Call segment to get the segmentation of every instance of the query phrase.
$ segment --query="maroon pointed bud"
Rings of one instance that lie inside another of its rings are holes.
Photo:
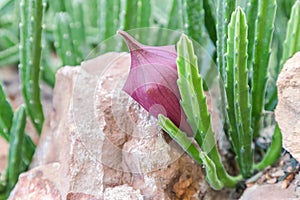
[[[177,83],[178,76],[177,71],[177,63],[176,65],[177,54],[174,45],[170,46],[164,46],[156,47],[143,45],[139,43],[132,37],[124,31],[117,32],[123,37],[130,51],[131,57],[131,63],[129,75],[123,88],[123,90],[127,93],[134,99],[152,115],[157,118],[159,113],[166,116],[181,129],[187,133],[192,134],[191,129],[187,122],[186,117],[180,105],[180,95]]]

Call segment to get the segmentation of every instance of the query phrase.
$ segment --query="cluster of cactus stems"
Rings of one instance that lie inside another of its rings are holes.
[[[86,36],[84,23],[83,18],[83,1],[77,1],[71,4],[71,1],[66,1],[66,12],[57,12],[55,18],[56,25],[54,33],[55,35],[55,47],[59,56],[62,61],[62,65],[69,65],[74,66],[79,64],[83,59],[83,53],[84,45],[86,42]]]
[[[150,27],[151,6],[150,1],[144,0],[134,0],[130,1],[127,1],[125,7],[124,21],[123,24],[124,24],[123,29],[125,30],[129,30],[137,27],[142,28],[146,27]],[[139,30],[135,32],[135,37],[139,38],[141,40],[148,40],[149,36],[149,33],[142,31],[144,30]],[[136,14],[132,15],[133,10],[135,10],[134,13]]]
[[[166,116],[159,115],[159,124],[174,140],[178,142],[187,153],[199,163],[206,166],[207,180],[214,189],[220,189],[224,187],[233,187],[244,178],[249,178],[257,170],[262,170],[276,161],[281,154],[282,140],[280,129],[276,124],[271,145],[259,164],[254,162],[254,147],[253,140],[259,136],[262,129],[262,118],[264,110],[267,77],[276,10],[276,0],[270,0],[250,1],[247,8],[247,16],[239,6],[234,10],[236,6],[235,1],[225,0],[218,0],[217,30],[217,59],[220,76],[225,83],[225,89],[222,94],[226,105],[224,125],[225,132],[235,153],[238,166],[241,175],[234,177],[228,174],[221,162],[215,139],[203,89],[203,82],[198,70],[197,58],[193,49],[193,45],[186,36],[182,36],[177,46],[178,85],[181,97],[181,105],[187,117],[189,123],[194,133],[194,138],[199,148],[193,144],[182,130],[178,129]],[[284,45],[283,63],[299,49],[298,41],[300,36],[299,31],[299,0],[297,0],[292,9]],[[246,21],[248,16],[250,22]]]
[[[74,66],[78,64],[81,60],[81,56],[79,55],[78,54],[78,49],[76,44],[75,46],[75,40],[74,42],[73,37],[70,25],[72,23],[71,20],[70,16],[66,13],[65,12],[61,12],[56,15],[56,29],[55,34],[56,38],[55,47],[57,51],[58,54],[62,60],[62,65],[70,65]]]
[[[299,1],[293,0],[288,0],[284,1],[278,1],[278,6],[276,14],[275,25],[275,29],[273,43],[272,45],[274,50],[271,55],[271,61],[272,61],[269,72],[268,80],[266,102],[265,109],[269,111],[273,111],[277,103],[277,94],[276,83],[278,75],[287,59],[291,57],[295,53],[300,50],[299,44],[297,48],[298,42],[293,39],[299,38],[299,32],[297,32],[299,25],[299,18],[296,13],[299,12]],[[289,46],[284,41],[292,41],[296,42]],[[287,29],[294,30],[288,34],[287,34]],[[285,54],[285,56],[282,55]]]

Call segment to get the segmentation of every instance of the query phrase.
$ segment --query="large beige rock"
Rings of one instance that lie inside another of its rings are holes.
[[[286,62],[278,78],[277,84],[278,88],[278,104],[276,108],[275,115],[283,136],[283,147],[292,154],[293,157],[300,161],[300,52],[298,52],[290,59]]]
[[[51,116],[44,124],[42,136],[29,171],[21,175],[17,184],[9,199],[35,199],[39,200],[66,199],[74,200],[85,199],[122,199],[122,195],[128,199],[196,199],[204,197],[208,199],[228,199],[222,192],[219,197],[208,186],[202,173],[203,169],[189,157],[172,141],[166,142],[166,137],[157,125],[157,121],[126,94],[121,89],[129,70],[130,54],[120,53],[109,53],[83,63],[80,67],[64,67],[57,72],[53,101],[53,111]]]

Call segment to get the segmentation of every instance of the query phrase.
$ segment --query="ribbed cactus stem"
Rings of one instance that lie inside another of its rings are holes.
[[[186,23],[186,18],[185,20],[184,13],[185,13],[183,8],[183,4],[182,0],[173,0],[173,2],[170,13],[169,12],[168,23],[167,27],[172,30],[180,29],[183,28],[185,23]]]
[[[252,143],[251,118],[249,98],[248,73],[247,64],[247,47],[248,43],[247,36],[247,24],[245,14],[239,6],[232,15],[230,25],[229,23],[227,46],[227,74],[226,89],[228,106],[227,110],[230,124],[230,136],[236,155],[241,174],[245,177],[249,177],[252,173],[253,157]]]
[[[19,59],[19,49],[17,44],[15,45],[10,47],[0,52],[0,68],[3,67],[4,67],[10,64],[16,63]]]
[[[85,47],[84,49],[86,42],[86,29],[84,19],[84,15],[83,6],[84,2],[82,0],[79,0],[75,1],[67,1],[71,4],[66,8],[68,10],[67,11],[71,17],[70,21],[72,22],[69,25],[71,33],[71,37],[70,39],[72,42],[74,47],[73,51],[74,55],[76,58],[76,63],[78,63],[78,64],[84,59],[83,54]]]
[[[264,156],[263,160],[254,166],[254,169],[262,171],[263,170],[268,166],[272,165],[274,163],[278,160],[281,155],[282,149],[282,135],[279,128],[278,124],[276,124],[273,135],[271,144],[267,152]]]
[[[229,125],[225,104],[226,106],[226,97],[224,89],[224,84],[226,80],[226,75],[227,59],[226,61],[227,44],[228,24],[230,20],[231,16],[231,13],[234,11],[236,2],[233,0],[217,0],[217,26],[216,24],[217,30],[217,63],[219,71],[219,76],[221,100],[221,109],[222,115],[224,119],[224,131],[226,135],[230,138],[230,136],[228,133]]]
[[[25,108],[24,106],[20,106],[18,110],[16,112],[13,119],[12,127],[10,133],[10,137],[9,141],[10,145],[8,159],[8,163],[7,174],[6,178],[7,178],[8,189],[9,191],[13,188],[17,181],[20,173],[22,172],[22,164],[21,166],[22,158],[22,149],[24,141],[24,131],[26,123],[26,117]]]
[[[20,66],[22,85],[22,89],[27,111],[33,124],[36,129],[38,133],[41,133],[44,118],[42,106],[40,98],[40,88],[39,84],[40,72],[41,50],[42,25],[43,9],[43,4],[42,0],[21,0],[20,5],[20,12],[21,20],[19,25],[20,29],[20,43],[19,47],[20,51]],[[33,7],[33,3],[36,5]]]
[[[217,3],[217,14],[218,12],[217,19],[217,62],[219,70],[219,72],[223,81],[227,80],[226,79],[226,75],[225,70],[227,64],[226,63],[226,57],[227,45],[228,23],[230,22],[231,14],[234,11],[235,7],[235,0],[218,0]]]
[[[173,124],[171,120],[162,115],[159,115],[158,118],[158,122],[161,128],[170,135],[170,137],[176,141],[195,161],[197,161],[198,164],[202,164],[202,161],[199,156],[199,152],[197,148],[192,143],[184,132],[181,131],[177,126]]]
[[[100,34],[101,40],[105,40],[115,35],[118,29],[122,29],[121,25],[123,25],[121,21],[123,13],[124,12],[121,12],[122,8],[122,4],[121,0],[110,0],[112,1],[101,0],[101,5],[99,5],[100,15],[101,15],[99,21]],[[109,47],[109,49],[117,51],[121,50],[120,49],[122,44],[117,41],[110,40]],[[107,12],[108,9],[111,12]]]
[[[259,0],[258,9],[258,14],[256,22],[254,47],[253,62],[252,85],[252,127],[255,139],[260,135],[260,132],[262,123],[261,119],[263,111],[264,105],[266,87],[267,75],[269,60],[271,49],[271,44],[273,35],[275,15],[276,11],[276,0]]]
[[[138,0],[137,3],[137,27],[141,27],[140,28],[144,27],[148,28],[150,25],[150,20],[149,20],[151,16],[151,1],[145,0]]]
[[[205,17],[205,25],[208,33],[212,42],[216,45],[217,38],[216,23],[216,14],[214,6],[214,2],[210,0],[203,0],[203,6]]]
[[[190,1],[186,1],[187,24],[187,28],[186,26],[187,31],[187,35],[188,35],[197,42],[202,45],[204,45],[206,41],[204,28],[205,20],[203,5],[203,0],[188,0]]]
[[[72,39],[72,34],[70,26],[71,22],[72,22],[68,13],[62,12],[56,14],[56,22],[55,37],[56,41],[55,42],[55,46],[59,56],[60,57],[62,61],[62,65],[70,65],[74,66],[80,63],[77,61],[78,55],[77,57],[76,53],[79,49],[76,49]]]
[[[217,173],[211,177],[216,177],[227,187],[235,187],[236,183],[236,179],[228,175],[221,161],[214,136],[214,131],[212,130],[212,126],[210,116],[207,105],[206,98],[203,87],[203,82],[198,70],[197,58],[194,52],[193,46],[191,42],[184,34],[180,39],[177,45],[177,50],[178,56],[177,60],[178,72],[178,79],[177,83],[179,88],[181,99],[181,104],[184,111],[187,117],[187,119],[195,135],[194,137],[202,151],[206,153],[209,158],[214,164],[216,170],[211,169]],[[207,180],[212,184],[214,183],[214,180]],[[210,165],[206,166],[209,167]]]
[[[300,0],[297,0],[293,6],[290,18],[288,22],[288,24],[286,36],[284,43],[283,54],[280,64],[280,69],[282,68],[287,59],[291,57],[295,53],[298,51],[300,51]]]
[[[255,35],[255,26],[258,10],[258,0],[250,0],[250,1],[247,5],[247,12],[248,30],[248,62],[247,60],[248,69],[252,69],[253,54]]]
[[[128,30],[136,28],[149,27],[150,23],[151,9],[151,1],[145,0],[126,0],[126,6],[124,20],[124,30]],[[139,32],[137,32],[134,36],[135,38],[140,40],[141,41],[145,40],[146,38]]]
[[[2,136],[8,143],[9,141],[9,132],[11,127],[13,115],[13,111],[11,106],[10,105],[8,98],[3,87],[2,82],[0,82],[0,136]]]

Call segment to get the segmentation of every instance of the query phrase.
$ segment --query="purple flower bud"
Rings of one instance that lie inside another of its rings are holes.
[[[152,115],[157,118],[159,113],[166,116],[176,125],[182,130],[191,135],[192,131],[187,122],[186,117],[180,105],[180,95],[177,83],[178,76],[177,71],[177,63],[176,65],[177,54],[174,45],[170,46],[164,46],[156,47],[143,45],[139,43],[132,37],[124,31],[117,32],[123,37],[130,51],[131,57],[131,65],[129,74],[125,84],[123,90],[133,98]]]

